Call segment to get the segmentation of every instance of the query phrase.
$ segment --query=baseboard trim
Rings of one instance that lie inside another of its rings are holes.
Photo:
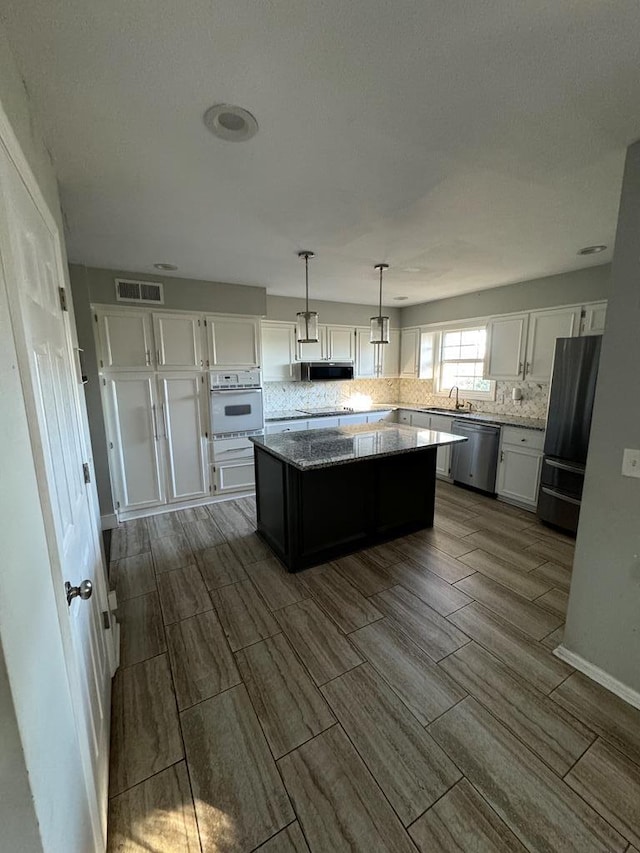
[[[631,688],[576,653],[571,651],[562,645],[552,651],[555,656],[571,666],[636,708],[640,709],[640,693]]]
[[[118,527],[118,519],[116,513],[101,515],[101,527],[103,531],[105,530],[114,529]]]

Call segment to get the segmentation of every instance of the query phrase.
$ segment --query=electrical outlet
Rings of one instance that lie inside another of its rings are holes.
[[[634,449],[624,449],[623,453],[622,474],[623,476],[640,478],[640,450]]]

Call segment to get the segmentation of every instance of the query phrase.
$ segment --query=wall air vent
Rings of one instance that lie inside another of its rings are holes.
[[[133,280],[119,279],[115,279],[116,297],[116,301],[160,304],[164,304],[163,287],[162,283]]]

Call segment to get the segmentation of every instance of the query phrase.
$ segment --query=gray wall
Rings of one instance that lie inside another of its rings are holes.
[[[577,304],[607,299],[610,291],[611,268],[609,264],[579,270],[504,286],[407,307],[401,310],[402,328],[420,325],[540,309],[562,305]]]
[[[378,306],[365,305],[316,300],[309,300],[310,310],[317,311],[319,315],[319,323],[324,324],[355,325],[368,326],[371,317],[378,314]],[[304,299],[278,296],[267,296],[267,318],[272,320],[295,321],[296,312],[305,310]],[[396,328],[400,328],[400,309],[384,306],[383,313],[390,318],[390,326]]]
[[[266,288],[252,286],[242,286],[223,283],[88,267],[72,264],[69,268],[79,345],[84,351],[84,368],[89,381],[84,387],[94,459],[94,464],[101,515],[113,514],[114,507],[109,474],[106,435],[100,393],[91,304],[127,304],[116,302],[114,279],[118,277],[162,282],[164,286],[164,310],[170,309],[239,314],[266,315]]]
[[[638,252],[638,235],[640,231],[640,142],[628,148],[612,272],[612,288],[600,364],[584,492],[566,626],[563,645],[634,690],[640,692],[640,480],[621,477],[623,448],[640,448],[640,289],[640,256]]]

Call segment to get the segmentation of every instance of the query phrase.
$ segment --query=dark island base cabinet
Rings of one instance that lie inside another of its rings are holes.
[[[436,447],[410,453],[358,461],[302,471],[255,446],[255,465],[258,532],[291,572],[319,564],[362,548],[433,526],[435,485]]]

